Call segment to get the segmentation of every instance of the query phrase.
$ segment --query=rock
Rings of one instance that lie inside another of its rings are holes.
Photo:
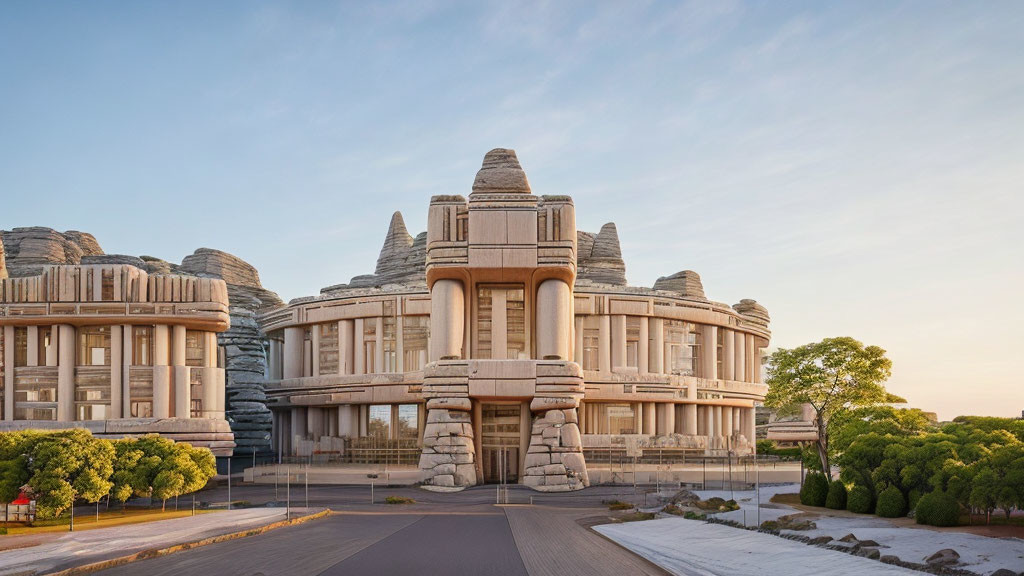
[[[818,537],[812,538],[809,542],[810,544],[818,546],[826,544],[832,541],[834,539],[830,536],[824,535]]]
[[[955,564],[959,562],[960,555],[955,550],[947,548],[938,551],[925,559],[925,563],[931,566],[940,565],[945,566]]]
[[[868,539],[870,540],[859,540],[856,545],[863,548],[870,547],[876,547],[881,546],[876,541]]]
[[[858,542],[858,539],[851,533],[849,533],[838,539],[839,542],[854,543]]]
[[[1018,576],[1018,573],[1008,569],[1004,568],[1000,568],[989,575],[992,576]]]
[[[877,549],[869,548],[862,548],[855,551],[854,555],[876,560],[880,558],[880,553]]]
[[[614,223],[606,223],[596,236],[588,232],[578,231],[577,236],[577,243],[578,247],[577,262],[578,278],[591,281],[595,283],[622,286],[626,286],[625,268],[616,227]]]
[[[514,150],[497,148],[486,153],[481,168],[477,173],[472,188],[472,194],[515,193],[531,194],[531,190],[526,175],[521,166]]]
[[[897,556],[893,555],[881,555],[879,559],[882,563],[891,564],[899,564],[901,561]]]
[[[706,298],[700,277],[695,271],[685,270],[666,277],[662,277],[658,278],[653,287],[656,290],[664,290],[678,293],[686,297],[705,300]]]
[[[732,307],[739,313],[749,322],[757,326],[767,329],[770,322],[770,317],[766,308],[755,301],[751,299],[743,299]]]
[[[39,275],[46,264],[80,264],[83,256],[103,255],[103,252],[95,238],[90,234],[77,231],[60,232],[46,227],[25,227],[0,232],[6,255],[6,265],[8,273],[11,277],[19,277]]]

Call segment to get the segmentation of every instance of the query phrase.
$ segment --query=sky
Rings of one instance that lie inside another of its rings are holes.
[[[699,271],[709,298],[730,304],[753,297],[770,310],[774,347],[792,347],[840,334],[885,348],[895,367],[887,388],[946,420],[960,414],[1019,416],[1024,408],[1024,254],[1024,2],[441,2],[49,2],[0,2],[0,229],[36,225],[93,232],[107,253],[146,254],[177,262],[200,246],[229,251],[258,267],[264,285],[289,300],[372,271],[392,213],[401,210],[412,234],[425,230],[430,195],[467,194],[486,150],[514,147],[536,193],[572,195],[580,229],[596,232],[605,221],[617,223],[630,284],[650,286],[658,277],[686,269]]]

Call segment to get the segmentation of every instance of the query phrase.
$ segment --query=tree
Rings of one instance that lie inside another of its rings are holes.
[[[818,434],[815,446],[823,473],[831,480],[829,445],[829,423],[853,408],[903,400],[887,393],[881,384],[891,375],[891,361],[885,357],[885,351],[877,346],[865,346],[853,338],[839,337],[790,349],[780,349],[770,356],[767,383],[770,388],[764,403],[783,412],[794,412],[803,404],[808,404],[814,409],[814,421]]]
[[[40,518],[57,517],[74,504],[75,498],[81,498],[89,502],[96,502],[109,492],[114,450],[109,441],[94,438],[89,431],[82,429],[70,429],[58,432],[42,434],[34,438],[28,455],[30,476],[28,484],[37,501],[37,513]]]

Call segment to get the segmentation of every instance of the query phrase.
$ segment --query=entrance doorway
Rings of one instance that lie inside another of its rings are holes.
[[[521,404],[486,404],[482,405],[481,439],[482,465],[485,483],[500,483],[504,473],[506,483],[517,483],[519,470]]]

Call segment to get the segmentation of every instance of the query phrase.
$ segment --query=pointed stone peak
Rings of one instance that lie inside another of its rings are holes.
[[[577,263],[578,279],[604,284],[620,286],[626,286],[625,265],[622,258],[620,245],[616,227],[614,223],[606,223],[597,235],[581,231],[577,233],[578,244]]]
[[[0,239],[0,279],[8,278],[8,274],[6,266],[5,254],[2,239]]]
[[[603,225],[595,238],[592,256],[596,258],[616,258],[621,260],[621,248],[616,226],[612,221]]]
[[[675,292],[687,297],[699,299],[706,299],[705,294],[699,274],[691,270],[684,270],[665,277],[661,277],[657,279],[653,287],[656,290],[663,290]]]
[[[401,211],[396,211],[392,216],[385,241],[378,258],[374,274],[380,274],[390,271],[397,265],[403,262],[413,244],[413,237],[408,233]]]
[[[530,194],[531,190],[525,173],[520,165],[514,150],[497,148],[490,151],[485,155],[481,169],[477,173],[471,193],[519,193]]]

